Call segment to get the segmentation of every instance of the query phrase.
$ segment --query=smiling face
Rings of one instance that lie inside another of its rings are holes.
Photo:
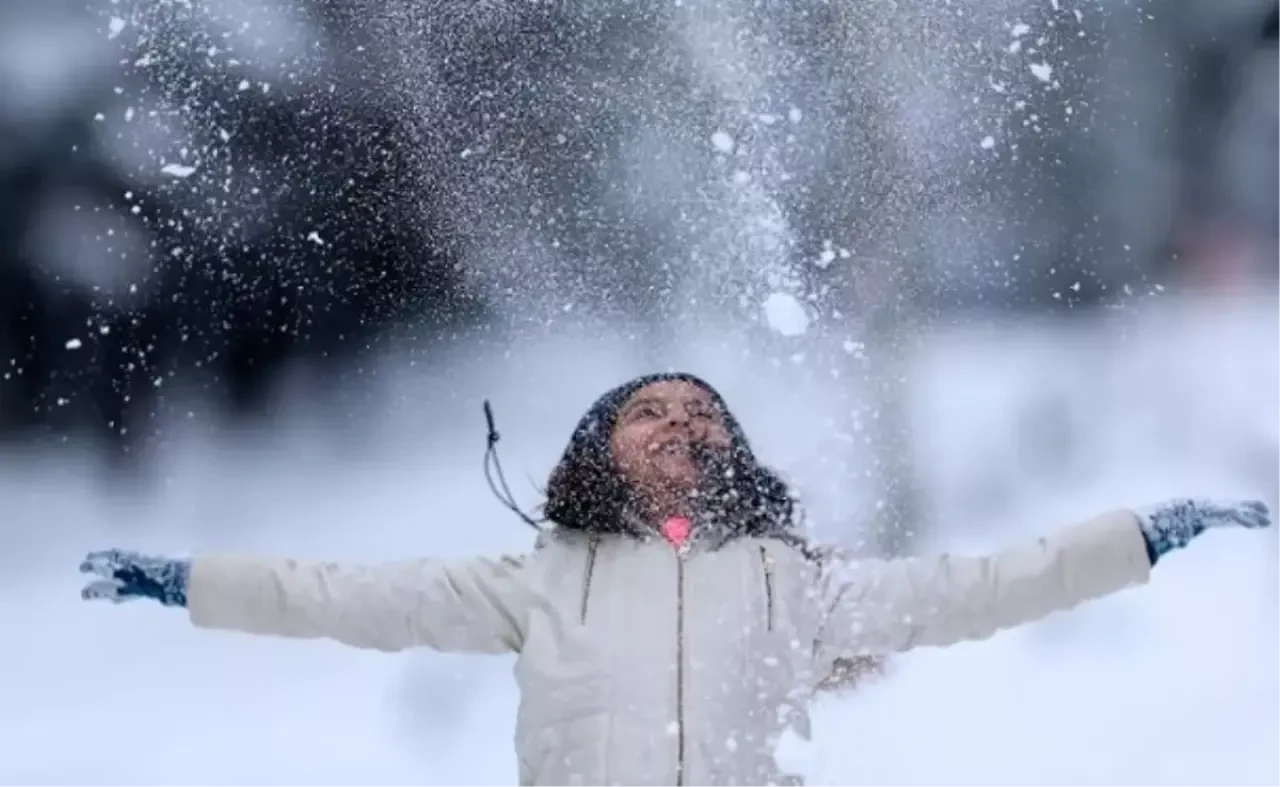
[[[611,451],[616,468],[644,501],[660,516],[683,514],[682,503],[697,489],[701,475],[696,453],[705,449],[728,452],[731,446],[731,438],[720,408],[711,394],[698,385],[680,380],[654,382],[633,394],[620,408],[611,437]]]

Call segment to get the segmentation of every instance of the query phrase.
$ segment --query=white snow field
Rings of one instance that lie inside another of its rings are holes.
[[[285,401],[277,430],[238,440],[202,438],[200,407],[171,429],[148,485],[125,491],[71,451],[0,456],[0,782],[14,784],[503,784],[515,780],[511,736],[516,701],[508,658],[363,652],[326,642],[298,642],[191,630],[183,613],[142,601],[117,607],[80,602],[77,564],[86,550],[114,546],[178,555],[194,550],[233,549],[355,560],[524,549],[531,532],[492,500],[481,476],[482,396],[494,398],[507,474],[523,500],[534,501],[524,473],[543,479],[578,415],[603,388],[645,368],[639,354],[605,341],[561,339],[512,348],[507,357],[474,357],[446,374],[392,358],[377,372],[387,386],[367,401],[361,427],[334,409],[322,415]],[[818,784],[1275,784],[1280,781],[1280,645],[1275,531],[1214,533],[1159,565],[1150,585],[981,643],[896,657],[886,677],[818,705],[814,743],[782,751]],[[984,550],[1110,507],[1183,494],[1259,496],[1276,502],[1279,373],[1275,300],[1182,303],[1167,302],[1076,324],[994,322],[943,331],[927,343],[911,377],[922,477],[932,502],[928,536],[918,549]],[[823,510],[847,508],[854,522],[873,504],[821,477],[826,457],[815,456],[837,387],[830,377],[752,361],[708,337],[670,362],[709,376],[740,413],[764,458],[784,469]],[[854,539],[841,522],[823,521],[822,535]],[[1072,447],[1036,452],[1058,430]]]

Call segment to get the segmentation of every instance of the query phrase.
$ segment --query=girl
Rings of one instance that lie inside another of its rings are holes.
[[[710,385],[688,374],[662,374],[637,379],[605,394],[581,420],[548,484],[545,514],[551,524],[527,556],[449,561],[422,559],[372,566],[220,555],[173,561],[114,550],[90,554],[80,570],[101,576],[82,591],[85,598],[123,601],[144,596],[187,609],[196,626],[301,638],[327,637],[358,647],[393,651],[413,647],[476,653],[515,652],[520,701],[515,742],[521,784],[799,784],[798,776],[781,772],[772,755],[777,738],[788,726],[807,736],[809,697],[859,658],[977,639],[1146,581],[1156,560],[1212,526],[1270,524],[1263,504],[1180,500],[1138,510],[1114,511],[989,557],[857,561],[811,548],[796,530],[797,510],[786,484],[757,461],[736,419]]]

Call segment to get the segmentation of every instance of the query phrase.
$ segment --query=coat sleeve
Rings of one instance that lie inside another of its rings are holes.
[[[365,566],[223,555],[200,557],[193,561],[188,588],[188,605],[191,622],[200,627],[297,638],[328,638],[357,647],[393,651],[422,646],[442,651],[495,653],[521,650],[528,591],[524,578],[525,558],[440,560],[426,559]]]
[[[825,609],[817,639],[820,657],[828,661],[853,654],[903,651],[922,646],[944,646],[963,641],[985,639],[1000,630],[1030,622],[1148,580],[1151,566],[1137,519],[1131,511],[1116,511],[988,557],[944,556],[932,559],[872,560],[833,560],[822,569],[818,592]]]

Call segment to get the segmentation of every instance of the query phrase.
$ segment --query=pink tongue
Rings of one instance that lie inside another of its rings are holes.
[[[691,523],[689,519],[682,517],[671,517],[662,525],[661,530],[662,535],[674,546],[678,548],[684,545],[688,539],[691,532]]]

